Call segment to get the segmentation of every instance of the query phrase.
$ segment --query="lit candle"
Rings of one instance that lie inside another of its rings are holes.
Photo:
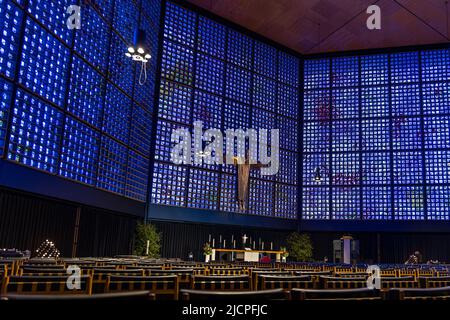
[[[270,250],[273,251],[273,242],[271,242],[270,245]]]
[[[255,239],[253,242],[253,249],[255,249]]]
[[[262,250],[264,250],[264,241],[262,241],[261,248],[262,246]]]
[[[219,242],[221,245],[222,241],[222,235],[220,235],[219,238]]]
[[[233,248],[236,248],[236,240],[233,240]]]
[[[223,243],[223,247],[226,248],[226,241],[224,238]]]
[[[211,243],[211,234],[209,234],[208,241],[208,243]]]
[[[147,240],[146,245],[146,254],[148,257],[149,253],[149,244],[150,244],[149,240]]]
[[[214,248],[215,244],[215,238],[213,238],[212,241],[212,248]]]

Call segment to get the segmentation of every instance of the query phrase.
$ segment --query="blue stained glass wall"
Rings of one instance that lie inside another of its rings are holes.
[[[281,218],[295,219],[297,215],[297,179],[299,95],[299,59],[274,47],[173,3],[168,2],[165,17],[161,81],[159,102],[152,193],[152,203],[157,204],[242,213]],[[239,211],[236,198],[236,168],[232,165],[175,165],[170,162],[171,134],[175,128],[192,128],[194,121],[202,121],[205,129],[213,128],[222,130],[242,128],[267,129],[280,129],[280,172],[273,176],[261,176],[257,170],[251,172],[248,207],[245,212]]]
[[[150,149],[150,141],[157,62],[160,14],[161,6],[160,0],[120,0],[106,1],[32,0],[26,1],[0,0],[0,19],[2,23],[0,58],[0,157],[42,171],[143,202],[147,200],[147,185]],[[148,79],[144,87],[138,84],[140,68],[123,54],[132,43],[134,31],[138,26],[146,31],[146,45],[153,57],[148,64]],[[81,30],[71,30],[65,25],[69,16],[66,12],[68,5],[81,4]]]
[[[450,220],[450,135],[449,131],[450,99],[450,49],[431,49],[426,50],[355,56],[306,59],[304,73],[303,182],[303,204],[302,213],[304,219],[397,220]]]

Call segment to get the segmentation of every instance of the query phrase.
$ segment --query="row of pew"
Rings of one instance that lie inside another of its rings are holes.
[[[139,293],[150,299],[200,299],[207,296],[225,297],[235,295],[239,296],[260,297],[286,299],[306,300],[313,299],[399,299],[419,298],[444,299],[450,296],[447,292],[450,285],[450,275],[447,266],[391,266],[381,269],[380,290],[368,289],[368,276],[365,266],[295,263],[282,264],[240,263],[209,263],[185,262],[177,260],[154,260],[134,258],[85,258],[83,259],[62,259],[0,260],[0,268],[1,296],[5,299],[16,299],[26,296],[87,296],[104,297],[115,295]]]

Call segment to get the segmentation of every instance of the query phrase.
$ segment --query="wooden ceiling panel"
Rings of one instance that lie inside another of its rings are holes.
[[[363,49],[450,42],[448,21],[449,7],[445,5],[445,0],[324,0],[188,0],[194,4],[301,53],[313,53]],[[382,29],[371,31],[366,28],[366,8],[374,2],[381,7]]]

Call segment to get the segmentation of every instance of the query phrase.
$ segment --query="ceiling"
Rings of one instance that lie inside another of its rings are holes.
[[[446,0],[188,0],[192,3],[268,38],[303,54],[376,48],[441,43],[450,43],[450,24],[448,17],[450,10],[450,4],[446,4]],[[369,16],[366,12],[367,8],[371,3],[379,6],[381,10],[381,30],[369,30],[366,26],[366,21]]]

